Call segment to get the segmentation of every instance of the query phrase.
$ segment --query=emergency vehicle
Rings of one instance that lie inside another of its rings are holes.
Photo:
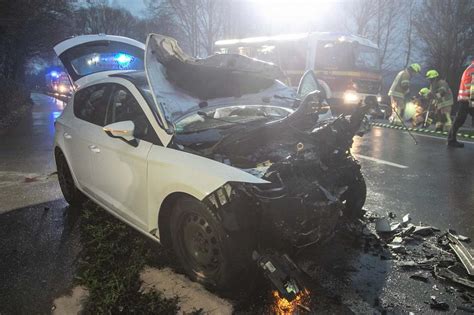
[[[376,44],[365,38],[350,34],[323,32],[314,32],[312,33],[305,33],[223,40],[215,41],[216,53],[235,53],[274,63],[280,66],[286,76],[287,83],[292,86],[297,86],[305,72],[312,69],[318,79],[326,82],[326,94],[331,96],[329,100],[333,113],[351,113],[357,104],[369,95],[376,96],[380,103],[381,98],[380,93],[382,85],[382,79],[380,63],[379,49]]]

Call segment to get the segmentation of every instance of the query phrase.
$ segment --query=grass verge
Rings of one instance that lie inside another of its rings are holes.
[[[139,274],[149,260],[154,259],[151,247],[146,239],[137,232],[118,220],[114,218],[92,202],[88,201],[84,204],[84,208],[81,214],[81,239],[83,246],[79,261],[78,272],[76,279],[78,284],[86,286],[89,291],[89,296],[84,308],[84,314],[113,314],[117,313],[154,314],[175,314],[179,309],[177,297],[169,300],[156,291],[141,292],[141,282]]]

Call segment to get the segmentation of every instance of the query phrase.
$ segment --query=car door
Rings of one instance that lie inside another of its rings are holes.
[[[147,207],[147,156],[153,144],[159,142],[158,138],[139,103],[144,104],[145,100],[134,87],[129,87],[135,91],[134,95],[130,89],[120,84],[113,84],[111,95],[106,115],[106,125],[124,121],[132,121],[135,126],[134,135],[136,142],[131,144],[123,139],[112,137],[103,131],[95,137],[94,143],[98,150],[92,159],[92,174],[94,185],[94,192],[100,200],[108,205],[122,217],[125,217],[128,221],[141,228],[146,229],[148,216]]]
[[[63,133],[66,154],[72,170],[81,188],[89,192],[93,186],[91,180],[91,154],[94,148],[93,143],[94,134],[101,131],[105,121],[106,106],[108,102],[110,90],[108,84],[98,84],[92,86],[83,88],[75,93],[72,105],[73,117],[64,128]]]

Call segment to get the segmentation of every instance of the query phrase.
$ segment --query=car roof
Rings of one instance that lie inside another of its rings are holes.
[[[148,86],[148,82],[146,76],[145,71],[141,70],[137,71],[130,71],[119,73],[117,73],[109,75],[109,77],[117,77],[125,79],[130,81],[134,84],[138,86]]]

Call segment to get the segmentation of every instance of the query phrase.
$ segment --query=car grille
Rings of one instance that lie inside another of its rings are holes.
[[[367,94],[375,94],[379,93],[380,82],[376,81],[366,80],[355,80],[355,82],[357,86],[357,92]]]

